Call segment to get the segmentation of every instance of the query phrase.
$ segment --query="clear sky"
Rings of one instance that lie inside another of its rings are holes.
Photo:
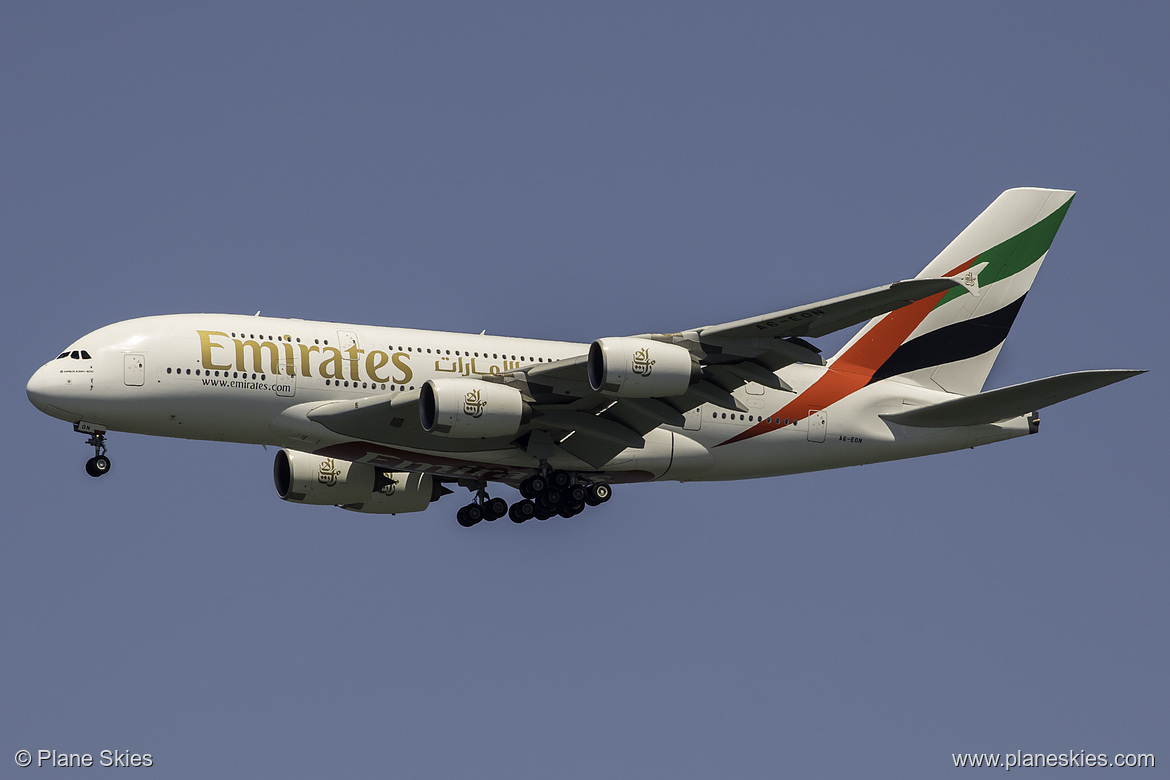
[[[16,750],[150,752],[155,776],[624,777],[944,776],[955,752],[1151,753],[1170,766],[1166,371],[1167,8],[1164,3],[821,4],[803,11],[775,3],[8,3],[0,6],[0,292],[7,433],[0,557],[0,775],[18,777]],[[570,520],[458,527],[453,496],[423,514],[375,518],[279,502],[271,483],[272,449],[111,434],[112,474],[98,481],[84,475],[84,439],[26,402],[26,378],[78,336],[110,322],[153,313],[219,311],[575,340],[674,329],[747,317],[911,277],[1006,187],[1066,187],[1079,192],[988,383],[995,387],[1082,368],[1150,368],[1150,373],[1044,411],[1041,436],[914,461],[743,483],[619,486],[612,502]]]

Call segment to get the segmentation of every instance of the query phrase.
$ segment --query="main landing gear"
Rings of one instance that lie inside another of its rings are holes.
[[[108,473],[111,467],[111,461],[106,455],[105,435],[103,431],[95,431],[85,443],[94,446],[95,456],[86,462],[85,469],[88,474],[93,477],[99,477]]]
[[[567,472],[559,470],[538,474],[523,481],[519,486],[521,493],[535,508],[534,516],[538,519],[545,520],[558,515],[566,518],[574,516],[585,510],[585,506],[596,506],[609,500],[612,494],[612,488],[606,483],[590,483],[575,479]]]
[[[483,520],[494,521],[504,516],[509,510],[507,502],[501,498],[488,498],[486,491],[486,485],[480,483],[475,500],[471,503],[461,508],[457,513],[457,520],[462,527],[471,527]]]
[[[510,509],[504,499],[487,497],[485,484],[479,486],[475,500],[457,512],[458,523],[465,527],[471,527],[483,520],[493,521],[507,514],[514,523],[522,523],[534,517],[542,521],[558,515],[567,518],[580,513],[588,506],[596,506],[609,500],[612,494],[612,488],[606,483],[590,483],[575,479],[567,472],[558,470],[534,475],[523,481],[519,487],[523,500],[512,504]]]

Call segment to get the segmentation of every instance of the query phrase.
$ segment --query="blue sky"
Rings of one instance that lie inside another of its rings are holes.
[[[770,4],[7,4],[0,11],[0,224],[10,443],[2,460],[8,489],[0,532],[0,762],[22,749],[151,752],[159,777],[378,775],[413,777],[940,776],[958,752],[1169,753],[1165,471],[1166,269],[1161,257],[1167,200],[1166,9],[1157,3],[828,4],[801,10]],[[1044,411],[1041,436],[915,461],[744,483],[621,486],[607,505],[562,522],[457,526],[454,496],[423,514],[378,518],[279,502],[271,482],[271,449],[111,434],[112,473],[98,482],[85,476],[83,438],[27,404],[26,378],[78,336],[110,322],[154,313],[221,311],[585,341],[738,319],[911,277],[1006,187],[1069,187],[1079,193],[989,381],[995,387],[1081,368],[1150,368],[1151,373]]]

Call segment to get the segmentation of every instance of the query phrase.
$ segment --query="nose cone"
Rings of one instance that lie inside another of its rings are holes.
[[[45,376],[48,366],[43,366],[35,372],[29,380],[26,386],[26,393],[30,401],[36,408],[45,413],[50,414],[49,408],[50,406],[48,394],[46,390],[46,385]]]
[[[77,398],[67,398],[59,384],[54,380],[60,377],[59,370],[51,363],[43,366],[35,372],[26,385],[26,393],[31,403],[38,409],[48,415],[59,419],[76,422],[81,416],[65,410],[62,405],[73,406]]]

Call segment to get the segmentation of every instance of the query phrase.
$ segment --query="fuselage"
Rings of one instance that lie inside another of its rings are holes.
[[[471,477],[517,484],[541,465],[518,448],[483,441],[431,438],[406,441],[373,441],[341,435],[308,418],[308,412],[329,402],[414,393],[428,380],[449,377],[486,377],[584,355],[588,344],[224,314],[189,314],[148,317],[116,323],[89,333],[36,371],[26,387],[30,400],[45,413],[89,429],[194,439],[269,445],[375,463],[388,468],[453,477]],[[889,379],[866,385],[820,408],[802,408],[801,398],[834,367],[794,363],[776,373],[794,392],[750,382],[733,393],[740,410],[705,403],[685,413],[683,425],[663,425],[645,435],[645,447],[629,447],[599,469],[559,451],[547,465],[579,473],[601,473],[610,482],[655,480],[729,480],[781,475],[938,453],[1015,437],[1031,431],[1025,417],[991,425],[956,428],[909,428],[883,420],[881,416],[954,398],[951,394]]]

